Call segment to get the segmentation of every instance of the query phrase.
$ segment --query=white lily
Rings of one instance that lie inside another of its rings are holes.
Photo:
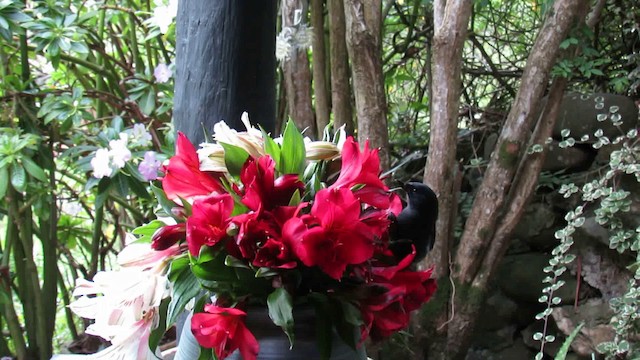
[[[200,171],[228,172],[224,160],[224,150],[220,144],[214,143],[202,143],[197,151],[200,163]]]
[[[111,359],[134,360],[157,359],[147,344],[149,335],[158,324],[159,316],[157,312],[162,300],[170,294],[170,284],[166,276],[162,274],[164,269],[159,265],[150,270],[140,267],[126,268],[116,271],[110,271],[100,272],[95,275],[93,281],[78,279],[73,295],[80,297],[70,305],[71,310],[82,317],[96,320],[86,329],[86,333],[99,336],[111,342],[111,346],[95,354],[87,357],[93,359]]]
[[[264,155],[263,142],[261,131],[252,127],[249,121],[248,115],[246,112],[242,114],[241,119],[247,130],[242,132],[239,132],[230,128],[223,120],[214,125],[214,140],[220,143],[224,143],[236,146],[241,148],[248,152],[252,157],[257,158]]]

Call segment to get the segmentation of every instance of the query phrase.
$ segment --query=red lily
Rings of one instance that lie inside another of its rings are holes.
[[[240,252],[243,258],[250,260],[253,265],[259,267],[282,268],[290,269],[296,267],[297,263],[288,245],[283,242],[281,238],[280,220],[270,212],[262,211],[261,213],[253,212],[234,217],[233,222],[239,224],[239,232],[236,241]]]
[[[214,194],[207,197],[198,199],[194,203],[192,209],[192,214],[187,220],[186,239],[190,253],[194,256],[198,256],[202,245],[214,246],[228,236],[227,229],[234,206],[233,198],[228,194]]]
[[[378,149],[370,149],[368,141],[365,142],[364,149],[361,151],[357,142],[354,141],[353,137],[348,137],[344,144],[341,157],[342,164],[340,174],[338,178],[329,188],[350,188],[357,185],[362,187],[353,192],[360,201],[373,207],[393,213],[397,215],[402,209],[400,198],[394,193],[390,193],[388,188],[380,178],[380,161],[378,153]]]
[[[332,187],[351,187],[358,184],[380,188],[387,188],[379,177],[380,167],[380,162],[378,153],[378,149],[369,149],[369,143],[367,139],[364,148],[361,152],[357,142],[350,135],[346,140],[343,146],[342,153],[342,164],[340,174],[338,178]]]
[[[242,201],[249,209],[256,211],[260,209],[270,210],[278,206],[287,206],[293,194],[297,190],[302,194],[305,188],[304,183],[300,181],[297,174],[285,174],[275,179],[275,162],[270,156],[266,155],[256,159],[250,157],[244,165],[240,175],[241,180],[244,185],[245,194]]]
[[[179,241],[185,239],[186,235],[186,223],[179,223],[174,225],[167,225],[162,227],[155,231],[152,237],[151,247],[156,251],[160,251],[165,250],[177,243]]]
[[[432,269],[421,271],[410,271],[406,270],[416,256],[414,252],[401,261],[397,266],[387,267],[373,267],[372,272],[373,280],[369,286],[387,288],[386,292],[378,296],[365,299],[361,309],[364,322],[363,333],[364,339],[369,333],[374,340],[379,340],[389,336],[395,332],[404,328],[409,324],[410,312],[419,308],[430,299],[436,290],[436,280],[431,279]]]
[[[208,195],[214,192],[224,192],[219,180],[222,175],[221,173],[205,172],[201,171],[198,156],[194,147],[188,139],[183,133],[178,132],[178,138],[176,144],[176,152],[174,156],[170,158],[168,165],[162,168],[165,174],[162,180],[162,186],[167,196],[171,200],[175,200],[180,197],[185,198],[202,195]]]
[[[317,193],[309,216],[302,218],[295,217],[286,222],[283,228],[283,237],[293,250],[298,258],[307,266],[317,266],[334,279],[340,279],[347,265],[361,263],[370,259],[374,252],[374,236],[369,226],[360,220],[361,204],[349,189],[345,188],[337,189],[323,189]]]
[[[204,313],[197,313],[193,315],[191,322],[191,330],[199,344],[206,348],[213,348],[218,359],[223,360],[238,348],[244,360],[255,360],[259,351],[259,345],[255,337],[245,325],[244,320],[246,313],[238,309],[220,307],[208,304],[204,306]]]

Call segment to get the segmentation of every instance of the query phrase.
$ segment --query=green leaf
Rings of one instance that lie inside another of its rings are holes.
[[[102,177],[104,178],[101,178],[98,184],[98,191],[95,200],[95,208],[102,207],[104,204],[109,195],[109,193],[112,183],[111,178],[107,177]]]
[[[333,328],[330,303],[326,294],[316,293],[310,293],[309,298],[316,311],[316,336],[321,357],[322,360],[329,360],[331,355],[332,349],[333,335],[332,328]]]
[[[292,196],[290,200],[288,205],[291,206],[297,206],[299,205],[301,201],[301,197],[299,189],[297,189]]]
[[[127,183],[127,178],[124,174],[120,173],[117,173],[113,178],[117,186],[117,190],[119,195],[124,198],[127,198],[129,194],[129,187]]]
[[[131,233],[135,235],[140,235],[137,241],[140,242],[151,242],[152,236],[157,230],[166,224],[159,220],[154,220],[146,224],[136,228]]]
[[[19,192],[25,192],[27,183],[26,176],[26,172],[22,166],[14,162],[11,166],[11,183],[14,189]]]
[[[0,202],[2,202],[6,194],[7,188],[8,188],[9,178],[7,167],[3,167],[1,168],[0,169]]]
[[[344,342],[352,348],[356,349],[359,331],[358,330],[359,326],[363,324],[360,311],[352,304],[346,301],[333,300],[331,305],[333,310],[331,313],[333,316],[333,322],[338,334]]]
[[[362,314],[360,310],[356,306],[350,302],[346,301],[340,301],[340,306],[341,304],[342,310],[343,318],[349,323],[353,325],[359,326],[363,324]]]
[[[153,90],[154,89],[149,89],[142,97],[139,101],[139,104],[141,109],[146,115],[150,115],[153,111],[155,108],[155,94]]]
[[[280,167],[280,157],[281,151],[280,147],[267,133],[261,126],[260,128],[262,132],[262,136],[264,143],[264,149],[266,153],[272,157],[276,164],[276,169],[282,173],[282,169]]]
[[[168,307],[170,303],[170,299],[164,299],[161,303],[158,310],[159,312],[159,322],[157,327],[150,333],[148,343],[150,348],[153,352],[158,347],[159,343],[163,336],[166,330],[166,323],[167,313]]]
[[[280,326],[288,336],[291,348],[294,346],[294,321],[292,311],[293,307],[292,302],[293,302],[292,297],[285,289],[281,287],[272,292],[267,299],[267,303],[269,310],[269,315],[275,325]]]
[[[257,278],[261,278],[279,275],[280,273],[277,271],[271,268],[267,267],[261,267],[256,271],[255,276]]]
[[[200,349],[200,354],[197,360],[218,360],[217,356],[214,353],[213,349],[201,348]]]
[[[284,174],[298,174],[302,176],[305,167],[306,157],[306,153],[304,141],[302,134],[298,130],[293,122],[289,120],[286,125],[283,136],[283,143],[281,149],[280,159],[281,165],[281,172]]]
[[[248,152],[241,148],[237,146],[220,142],[219,144],[223,147],[224,151],[225,164],[230,174],[235,177],[239,176],[243,166],[249,156]]]
[[[243,261],[237,258],[230,255],[225,256],[225,265],[229,267],[242,268],[250,269],[250,267]]]
[[[124,127],[124,122],[122,117],[120,116],[116,116],[112,119],[111,124],[111,128],[118,132],[122,132]]]
[[[47,177],[46,174],[42,168],[29,158],[24,156],[21,160],[24,167],[29,174],[38,180],[45,182],[47,181]]]
[[[150,186],[158,201],[158,202],[167,215],[174,217],[173,216],[172,209],[178,205],[172,201],[168,199],[164,191],[160,188],[152,184],[150,184]]]
[[[170,281],[175,283],[178,277],[183,271],[188,270],[190,265],[190,261],[187,256],[183,256],[177,258],[172,261],[170,265],[170,269],[168,273],[168,277]]]
[[[581,323],[576,327],[566,339],[563,343],[561,347],[555,357],[554,360],[564,360],[566,357],[568,353],[571,344],[577,336],[579,332],[584,325],[584,323]]]
[[[203,246],[200,255],[197,259],[192,258],[191,267],[192,272],[197,278],[209,281],[226,282],[232,282],[237,281],[237,276],[234,269],[225,265],[226,254],[221,251],[216,251],[208,246]]]
[[[566,49],[572,45],[576,45],[579,43],[578,39],[574,38],[568,38],[566,39],[558,46],[562,49]]]
[[[171,301],[168,306],[167,319],[166,323],[168,327],[175,323],[176,319],[182,312],[189,301],[200,293],[201,289],[198,280],[190,270],[188,266],[180,266],[174,270],[173,263],[168,277],[175,279],[173,282],[173,289]]]

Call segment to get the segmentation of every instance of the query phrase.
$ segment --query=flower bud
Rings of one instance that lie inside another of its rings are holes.
[[[226,165],[224,159],[224,150],[221,145],[217,144],[207,143],[202,143],[197,151],[200,163],[200,171],[227,172]]]
[[[187,215],[185,211],[184,207],[181,206],[171,207],[171,213],[175,218],[182,219],[186,219]]]
[[[177,242],[186,238],[186,227],[185,223],[180,223],[173,225],[167,225],[160,228],[153,234],[151,246],[154,250],[159,251],[165,250],[177,243]]]
[[[226,229],[226,231],[227,235],[232,236],[234,236],[238,234],[239,233],[239,229],[238,225],[232,222],[230,222]]]
[[[340,152],[338,148],[334,143],[325,141],[313,141],[305,144],[306,152],[306,158],[309,160],[330,160],[335,158],[339,156]]]

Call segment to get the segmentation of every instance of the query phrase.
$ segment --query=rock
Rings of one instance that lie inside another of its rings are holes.
[[[490,297],[488,297],[479,315],[478,323],[478,332],[495,331],[514,323],[517,318],[519,309],[518,304],[506,296],[498,290],[496,291],[492,291]]]
[[[602,166],[609,163],[612,152],[622,149],[622,143],[617,144],[610,144],[602,147],[598,149],[597,154],[594,160],[594,164]],[[609,139],[612,140],[614,139]]]
[[[509,325],[500,329],[489,331],[475,331],[473,343],[473,347],[485,349],[492,351],[498,351],[512,345],[517,329],[515,325]]]
[[[575,353],[581,356],[589,356],[593,353],[597,353],[595,349],[597,345],[603,342],[612,340],[615,334],[614,330],[608,323],[613,314],[607,302],[602,299],[592,299],[577,307],[577,312],[573,306],[565,306],[553,309],[552,315],[559,330],[568,336],[580,323],[584,322],[585,326],[581,329],[578,335],[571,344],[571,347]]]
[[[533,359],[536,353],[527,347],[524,342],[522,338],[518,338],[514,342],[512,346],[506,348],[495,355],[494,358],[496,360],[504,360],[527,359]]]
[[[506,256],[498,269],[497,276],[497,283],[504,293],[512,299],[519,302],[536,303],[538,298],[542,295],[542,289],[548,285],[541,282],[546,275],[543,271],[544,267],[548,266],[548,262],[550,255],[539,253],[527,253],[523,254]],[[573,303],[575,299],[575,290],[577,283],[575,277],[566,272],[560,278],[566,282],[554,295],[560,297],[564,304]]]
[[[563,98],[560,109],[559,116],[552,134],[556,138],[562,138],[561,133],[564,128],[570,130],[570,136],[574,138],[578,141],[584,135],[589,135],[588,143],[597,141],[594,134],[598,129],[602,129],[603,135],[609,137],[610,141],[620,134],[620,130],[614,125],[614,121],[622,120],[620,127],[624,133],[635,127],[638,122],[638,108],[632,99],[628,97],[620,95],[601,93],[589,94],[569,93]]]
[[[627,285],[632,276],[630,272],[624,266],[630,262],[621,261],[618,253],[602,246],[586,245],[588,246],[580,245],[575,247],[570,251],[574,254],[579,255],[578,259],[568,266],[574,274],[577,270],[579,261],[581,276],[587,284],[599,290],[605,300],[623,295],[627,290]]]
[[[539,202],[535,202],[527,206],[526,210],[518,224],[514,230],[512,236],[524,240],[540,234],[543,230],[552,226],[555,222],[556,216],[550,205]]]
[[[608,230],[599,224],[595,219],[595,215],[589,215],[585,216],[585,220],[584,224],[580,227],[576,228],[575,232],[573,237],[578,245],[599,243],[608,247],[609,245],[609,235]]]
[[[559,142],[555,140],[545,146],[547,152],[543,166],[541,171],[555,172],[561,170],[567,170],[569,171],[588,168],[593,161],[596,155],[596,151],[576,146],[562,148],[559,146]]]
[[[530,349],[526,346],[521,338],[517,338],[511,345],[502,349],[497,351],[489,349],[477,348],[471,348],[467,354],[465,360],[510,360],[531,359],[535,356],[535,352]]]
[[[548,251],[552,249],[559,244],[559,240],[555,238],[555,231],[562,226],[557,226],[552,226],[548,228],[541,230],[539,234],[524,239],[530,248],[535,250],[542,251]]]

